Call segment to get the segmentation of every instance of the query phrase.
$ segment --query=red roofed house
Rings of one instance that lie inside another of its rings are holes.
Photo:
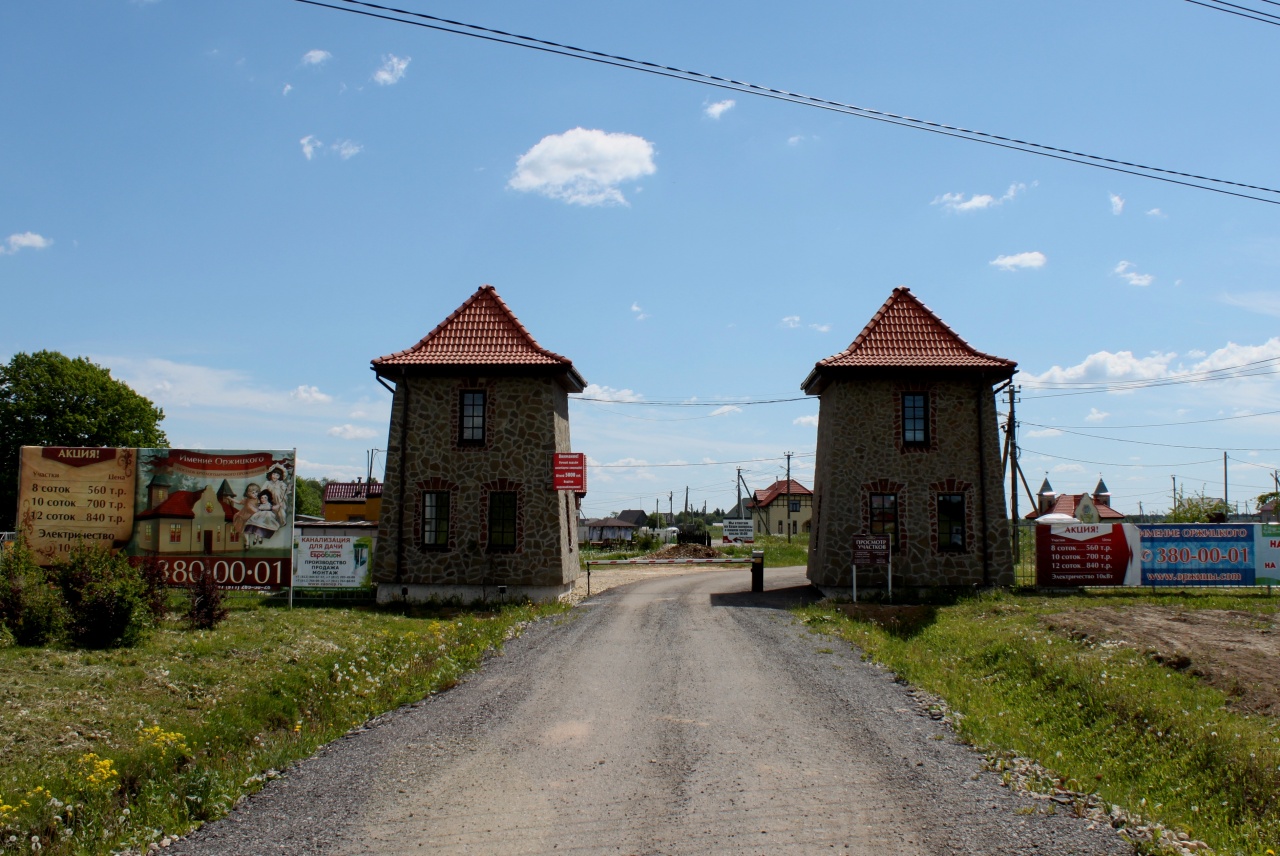
[[[325,521],[378,521],[380,515],[383,489],[383,484],[376,482],[330,482],[324,485],[322,500],[322,515]]]
[[[974,350],[904,287],[897,288],[846,350],[818,362],[801,386],[807,394],[820,396],[813,517],[807,577],[817,586],[842,593],[850,588],[854,536],[881,533],[891,538],[894,585],[911,588],[1013,584],[1013,565],[1001,473],[1001,449],[997,426],[993,385],[1011,379],[1017,363]],[[885,586],[884,569],[858,568],[859,588]]]
[[[578,575],[576,516],[578,503],[572,490],[552,490],[552,454],[570,451],[568,394],[581,392],[586,384],[569,359],[540,347],[494,290],[486,284],[413,347],[371,361],[379,382],[395,384],[377,550],[372,573],[380,601],[458,596],[468,600],[494,595],[493,586],[506,585],[508,596],[526,595],[536,600],[555,599],[570,592]]]
[[[1092,494],[1056,494],[1045,477],[1038,496],[1038,507],[1024,515],[1024,519],[1033,520],[1048,514],[1060,514],[1075,518],[1084,523],[1104,523],[1123,522],[1127,517],[1110,506],[1111,494],[1101,477]],[[1081,503],[1085,497],[1089,498],[1088,502]]]
[[[149,484],[147,494],[148,508],[134,515],[138,549],[159,554],[172,553],[202,553],[207,555],[243,550],[242,533],[232,525],[238,509],[233,501],[235,495],[225,478],[217,492],[211,483],[199,491],[170,491],[167,477],[158,474]]]
[[[785,535],[789,524],[791,533],[810,532],[812,505],[812,491],[795,480],[780,479],[766,489],[755,490],[753,498],[746,503],[755,521],[754,532],[759,533]]]

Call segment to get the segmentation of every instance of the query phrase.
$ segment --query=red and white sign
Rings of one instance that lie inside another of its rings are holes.
[[[1055,524],[1036,526],[1037,585],[1047,587],[1141,585],[1141,570],[1138,530],[1136,526],[1117,524]]]
[[[586,493],[586,462],[584,453],[553,453],[553,490],[566,490],[582,493]]]

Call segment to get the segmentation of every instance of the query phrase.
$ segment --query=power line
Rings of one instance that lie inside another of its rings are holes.
[[[1054,159],[1271,204],[1280,205],[1280,200],[1227,189],[1231,187],[1280,195],[1277,189],[1146,165],[906,116],[705,73],[587,49],[360,0],[342,0],[347,6],[313,0],[293,0],[304,4],[572,58],[816,108]]]
[[[1069,434],[1093,439],[1124,443],[1170,448],[1202,450],[1216,450],[1226,452],[1235,451],[1239,452],[1260,451],[1280,451],[1280,448],[1256,447],[1239,447],[1207,446],[1161,443],[1157,442],[1110,437],[1046,425],[1022,420],[1020,424],[1056,430]]]
[[[1280,26],[1280,16],[1243,6],[1218,0],[1210,0],[1206,3],[1201,0],[1187,0],[1185,1],[1208,9],[1233,15],[1262,23]],[[1260,2],[1271,2],[1271,0],[1260,0]],[[1276,2],[1271,5],[1280,5]]]
[[[749,399],[737,401],[728,401],[724,400],[703,402],[695,401],[653,400],[621,400],[574,395],[569,400],[622,405],[657,406],[672,407],[706,407],[749,406],[800,401],[814,401],[814,396],[806,396],[783,398],[761,399]]]
[[[1275,410],[1256,413],[1206,419],[1177,422],[1157,423],[1134,425],[1106,425],[1107,430],[1142,429],[1160,427],[1172,427],[1229,421],[1275,415],[1280,414],[1280,410]],[[1066,428],[1087,429],[1091,426],[1051,426],[1064,430]]]
[[[1031,449],[1025,446],[1021,446],[1021,451],[1049,458],[1076,463],[1088,464],[1096,466],[1132,468],[1152,468],[1167,469],[1175,467],[1186,467],[1205,464],[1216,463],[1220,460],[1216,458],[1200,461],[1175,463],[1147,464],[1100,462],[1073,458],[1047,453]]]
[[[732,461],[704,462],[653,464],[642,463],[630,464],[594,464],[588,463],[587,467],[596,469],[615,468],[642,469],[659,468],[693,467],[733,465],[750,463],[784,461],[785,457],[778,457],[751,459]],[[793,453],[793,457],[816,457],[816,453]]]

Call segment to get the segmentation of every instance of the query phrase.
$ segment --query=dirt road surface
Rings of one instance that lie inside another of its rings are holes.
[[[799,568],[767,570],[765,594],[752,594],[745,570],[722,570],[658,577],[609,590],[584,602],[566,618],[535,625],[463,685],[381,718],[293,768],[227,817],[179,843],[175,852],[189,854],[331,853],[336,854],[748,854],[1132,854],[1114,830],[1070,816],[1001,787],[997,775],[981,770],[979,755],[956,741],[947,724],[930,719],[906,687],[838,641],[808,633],[784,608],[814,595]]]

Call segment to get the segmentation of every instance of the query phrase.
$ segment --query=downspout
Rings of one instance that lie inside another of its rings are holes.
[[[401,482],[397,485],[396,542],[396,585],[403,582],[404,574],[404,483],[408,478],[407,465],[408,457],[408,373],[401,365],[401,382],[397,385],[404,390],[404,403],[401,409],[401,467]]]
[[[990,560],[986,482],[985,446],[983,426],[984,422],[982,411],[984,394],[983,381],[979,378],[976,388],[977,444],[979,471],[978,488],[980,507],[983,574],[983,587],[990,587]]]

